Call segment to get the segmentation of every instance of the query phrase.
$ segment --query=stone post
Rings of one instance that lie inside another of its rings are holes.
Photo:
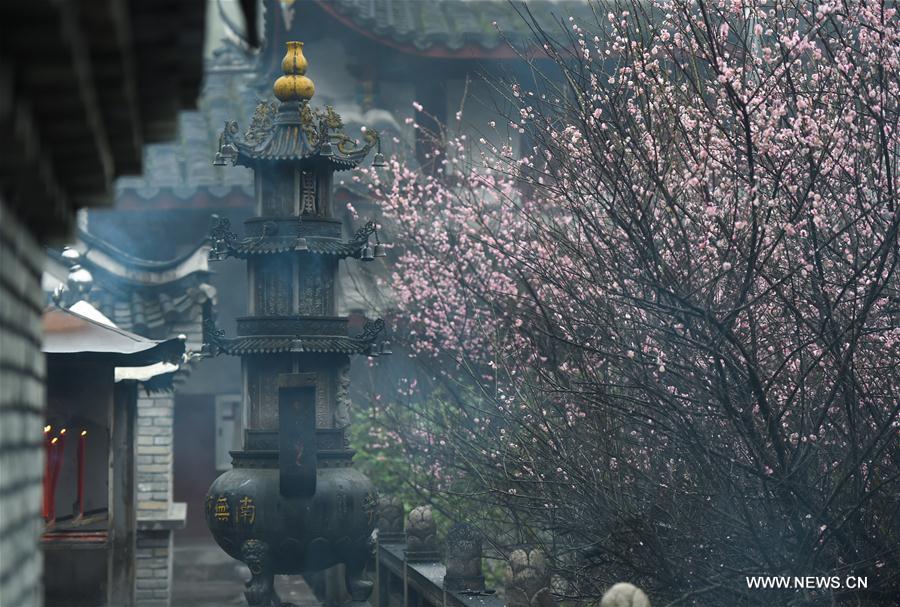
[[[469,524],[460,523],[453,526],[446,536],[446,573],[444,579],[444,589],[451,592],[483,592],[485,588],[485,582],[482,572],[482,543],[480,534]]]
[[[629,583],[617,583],[610,588],[604,595],[601,601],[601,607],[650,607],[650,602],[646,594],[640,589]]]
[[[506,607],[556,607],[556,602],[550,590],[550,577],[543,553],[536,549],[529,551],[520,549],[513,552],[510,557],[510,567],[507,575],[506,596]]]
[[[379,544],[398,544],[403,543],[405,539],[404,524],[404,510],[402,502],[399,498],[393,497],[380,497],[378,501],[377,521],[378,537]]]
[[[418,506],[411,511],[408,517],[406,527],[406,544],[405,555],[407,562],[413,563],[422,562],[434,562],[439,561],[440,557],[437,546],[436,526],[430,506]]]

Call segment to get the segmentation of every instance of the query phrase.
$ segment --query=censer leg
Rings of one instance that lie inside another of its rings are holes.
[[[244,593],[249,607],[282,607],[282,604],[275,590],[274,583],[274,575],[270,562],[268,545],[261,541],[253,539],[244,542],[241,549],[241,560],[249,567],[251,574],[251,578],[245,585],[246,589]]]
[[[370,597],[374,586],[373,582],[365,578],[365,560],[358,563],[347,563],[345,571],[345,583],[353,604],[368,603]]]

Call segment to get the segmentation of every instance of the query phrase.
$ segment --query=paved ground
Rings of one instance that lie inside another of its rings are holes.
[[[173,569],[173,596],[172,607],[234,607],[246,605],[243,596],[243,582],[249,578],[249,572],[243,564],[231,558],[213,543],[177,543],[177,533]],[[319,603],[300,576],[278,576],[276,580],[276,587],[282,601],[293,603],[301,607],[318,607]]]

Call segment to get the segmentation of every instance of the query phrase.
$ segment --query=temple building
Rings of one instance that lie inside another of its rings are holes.
[[[203,340],[203,325],[215,315],[216,291],[209,283],[208,246],[202,239],[199,246],[178,258],[164,262],[143,260],[131,256],[79,228],[74,244],[62,250],[49,250],[43,278],[43,286],[48,300],[71,310],[85,304],[90,305],[117,327],[154,340],[181,339],[188,353],[177,369],[169,372],[164,382],[146,383],[136,396],[134,443],[134,462],[136,478],[133,487],[136,533],[136,562],[132,585],[137,601],[167,603],[171,596],[171,574],[174,531],[185,527],[188,512],[187,504],[173,500],[173,460],[174,394],[191,384],[193,373],[198,370]],[[71,285],[69,277],[76,266],[91,279],[87,285]]]
[[[47,361],[47,404],[44,429],[43,515],[44,529],[41,538],[46,570],[43,597],[45,606],[74,607],[104,605],[127,605],[132,602],[141,546],[135,538],[139,524],[135,488],[139,467],[135,465],[139,412],[139,394],[171,390],[171,382],[183,362],[184,339],[151,340],[123,330],[81,298],[67,309],[51,304],[41,317],[44,331],[43,351]],[[86,273],[79,266],[72,274]]]

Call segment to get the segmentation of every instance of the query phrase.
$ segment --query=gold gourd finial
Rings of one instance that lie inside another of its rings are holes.
[[[309,63],[303,55],[303,42],[290,41],[286,43],[287,51],[282,61],[282,68],[284,75],[278,78],[273,85],[274,94],[281,102],[306,101],[314,96],[315,88],[313,81],[305,75]]]

